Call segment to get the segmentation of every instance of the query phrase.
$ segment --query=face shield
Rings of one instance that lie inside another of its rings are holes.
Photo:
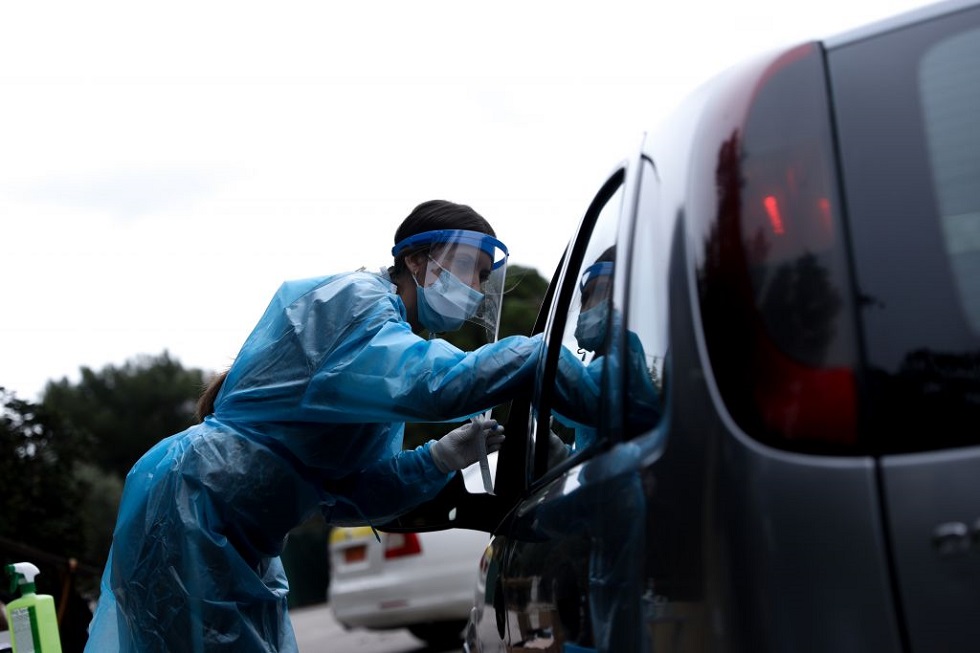
[[[434,333],[443,333],[457,330],[467,322],[477,325],[485,331],[489,342],[497,337],[508,253],[506,246],[494,237],[480,232],[465,230],[436,230],[416,234],[398,242],[392,250],[393,256],[411,256],[421,253],[425,255],[425,271],[421,279],[417,278],[419,320],[425,328]]]
[[[608,320],[609,306],[608,300],[612,293],[612,284],[614,263],[610,261],[596,262],[586,269],[580,281],[581,309],[575,331],[575,338],[582,349],[590,351],[600,350],[605,343]]]

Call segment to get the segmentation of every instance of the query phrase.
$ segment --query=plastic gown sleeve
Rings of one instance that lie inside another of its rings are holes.
[[[531,379],[542,340],[514,336],[465,353],[443,340],[424,340],[414,335],[406,324],[389,323],[373,336],[353,359],[340,366],[325,365],[314,377],[302,409],[316,414],[318,418],[341,422],[350,419],[350,415],[370,415],[376,421],[446,421],[460,419],[483,411],[511,398],[516,387]]]
[[[566,348],[560,347],[558,366],[555,382],[554,408],[557,413],[571,422],[583,425],[594,426],[597,422],[600,390],[601,362],[587,366]]]
[[[609,366],[609,375],[615,379],[621,379],[621,369],[619,364],[622,354],[615,353],[595,358],[586,366],[567,348],[561,347],[556,380],[555,411],[572,423],[593,426],[598,423],[599,398],[604,367]],[[641,341],[635,333],[627,332],[628,395],[627,419],[632,432],[637,432],[650,428],[658,422],[661,416],[660,391],[653,385]]]
[[[412,450],[400,452],[393,457],[379,461],[358,473],[353,474],[335,483],[332,488],[342,500],[324,507],[322,511],[327,522],[334,525],[357,525],[365,523],[379,524],[392,520],[433,497],[444,487],[451,474],[444,474],[437,469],[427,450],[433,445],[431,441]],[[406,491],[404,483],[405,478],[415,478],[410,491]]]
[[[530,382],[543,345],[540,337],[511,336],[466,353],[442,339],[425,340],[413,333],[406,319],[404,306],[385,281],[366,272],[327,278],[314,286],[285,283],[235,361],[217,405],[220,413],[234,420],[262,421],[298,421],[340,424],[347,423],[430,421],[451,421],[481,412],[513,397],[519,385]]]

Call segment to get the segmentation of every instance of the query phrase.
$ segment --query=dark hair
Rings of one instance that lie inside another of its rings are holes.
[[[205,417],[213,413],[215,401],[228,373],[227,370],[214,376],[208,385],[203,391],[198,400],[196,406],[196,417],[200,423]]]
[[[411,236],[428,231],[448,229],[477,231],[496,237],[495,233],[489,222],[469,206],[442,200],[431,200],[418,204],[402,222],[395,233],[394,242],[396,244]],[[388,270],[392,277],[398,276],[404,269],[405,256],[428,250],[428,245],[401,252],[395,259],[394,266]]]
[[[604,262],[616,262],[616,245],[612,245],[605,250],[603,252],[595,261],[595,263]]]

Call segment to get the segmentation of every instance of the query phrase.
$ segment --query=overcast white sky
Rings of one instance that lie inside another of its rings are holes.
[[[187,367],[222,369],[230,363],[281,280],[389,264],[394,229],[416,203],[436,197],[469,204],[488,219],[511,251],[511,261],[551,274],[587,203],[614,165],[691,90],[735,61],[779,45],[826,35],[927,3],[920,0],[619,1],[584,3],[548,0],[332,2],[4,2],[0,18],[0,385],[34,401],[49,379],[77,378],[80,365],[95,368],[167,349]]]

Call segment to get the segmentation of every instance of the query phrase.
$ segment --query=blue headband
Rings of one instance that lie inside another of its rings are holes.
[[[452,243],[468,245],[479,248],[489,256],[492,262],[492,269],[496,269],[503,265],[509,253],[506,246],[502,242],[491,236],[482,232],[466,230],[434,230],[416,234],[408,237],[397,243],[392,249],[392,255],[396,257],[407,249],[421,245],[428,245],[446,243]],[[496,260],[495,255],[496,250],[500,250],[504,254],[500,260]]]
[[[580,291],[583,291],[588,282],[592,280],[593,278],[601,276],[612,275],[614,270],[614,263],[610,261],[604,261],[595,263],[587,268],[582,275],[580,283]]]

